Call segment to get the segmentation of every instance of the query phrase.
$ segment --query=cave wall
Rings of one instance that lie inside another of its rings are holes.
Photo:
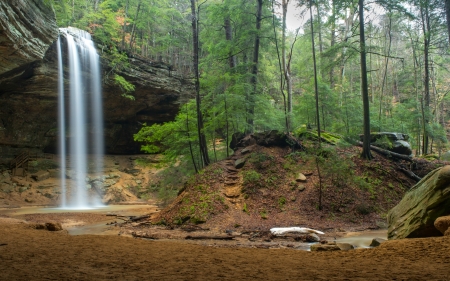
[[[13,156],[24,148],[53,153],[57,151],[58,128],[57,117],[58,106],[56,41],[58,32],[53,12],[38,0],[18,0],[16,5],[0,2],[0,9],[0,143],[0,154],[4,157]],[[181,104],[193,97],[194,88],[192,82],[184,79],[175,71],[169,71],[165,65],[138,58],[129,58],[130,67],[118,73],[136,86],[133,101],[123,97],[121,90],[114,82],[107,55],[100,52],[103,77],[103,96],[105,127],[105,153],[116,154],[131,154],[140,153],[140,144],[133,141],[133,136],[141,127],[143,123],[149,124],[166,122],[173,120]],[[7,11],[10,23],[6,24],[4,16]],[[65,80],[65,89],[68,89],[69,80]],[[21,46],[16,42],[29,42]],[[34,44],[34,48],[24,48]],[[66,105],[69,99],[66,92]],[[10,54],[15,47],[16,53]],[[19,35],[16,30],[22,31]],[[36,26],[38,22],[42,27]]]

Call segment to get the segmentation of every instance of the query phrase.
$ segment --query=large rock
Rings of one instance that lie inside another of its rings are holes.
[[[450,214],[450,166],[448,165],[441,168],[435,169],[427,175],[407,192],[399,204],[389,211],[388,216],[388,225],[389,223],[388,238],[392,239],[438,236],[442,235],[434,226],[434,221],[439,217]]]
[[[9,0],[0,2],[0,75],[7,72],[42,59],[50,45],[57,39],[58,32],[55,15],[48,1],[36,0]]]
[[[378,141],[385,137],[389,142],[384,144],[380,142],[376,145],[384,149],[389,150],[393,152],[406,155],[412,155],[412,150],[411,145],[406,141],[410,138],[407,134],[391,132],[381,132],[377,133],[371,133],[370,138],[371,144]],[[360,135],[360,140],[363,141],[363,135]]]
[[[447,230],[450,229],[450,216],[445,216],[437,218],[435,222],[434,221],[434,226],[444,235]]]
[[[333,242],[332,242],[325,244],[321,244],[319,243],[311,245],[310,248],[311,251],[337,251],[341,250],[341,248]]]

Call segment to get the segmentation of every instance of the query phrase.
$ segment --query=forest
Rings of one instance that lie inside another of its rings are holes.
[[[74,279],[79,280],[256,280],[398,280],[449,280],[450,250],[450,79],[450,0],[35,0],[0,0],[0,261],[0,280]]]
[[[217,139],[231,140],[232,133],[271,130],[293,132],[307,128],[332,132],[350,139],[358,139],[359,134],[389,131],[408,134],[416,155],[440,154],[446,151],[447,142],[446,131],[449,86],[447,80],[449,69],[448,47],[449,41],[449,2],[428,0],[414,1],[292,1],[241,1],[225,0],[194,1],[90,0],[82,1],[59,0],[52,2],[59,26],[73,26],[90,31],[102,51],[114,56],[114,68],[126,67],[125,56],[138,56],[153,61],[164,62],[171,69],[194,81],[196,92],[191,101],[183,106],[174,121],[162,124],[147,124],[134,138],[147,143],[142,149],[147,152],[158,152],[162,143],[168,155],[191,155],[197,168],[203,167],[223,156],[218,156],[214,145]],[[132,97],[133,86],[119,76],[115,76],[117,81],[124,84],[124,91]],[[289,13],[292,21],[303,24],[294,28],[287,25]],[[212,144],[214,152],[206,149]]]

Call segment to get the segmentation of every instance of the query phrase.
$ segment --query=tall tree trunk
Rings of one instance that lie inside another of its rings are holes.
[[[224,20],[224,25],[226,40],[228,41],[232,41],[233,38],[232,33],[232,29],[229,15],[227,15]],[[236,65],[236,56],[233,55],[231,50],[230,50],[228,59],[230,68],[233,69]]]
[[[289,131],[291,126],[290,122],[292,111],[292,85],[289,66],[287,62],[286,47],[286,26],[287,12],[287,8],[290,0],[282,0],[282,11],[283,15],[282,20],[282,64],[284,76],[286,84],[287,96],[287,123],[287,131]]]
[[[309,1],[309,6],[311,22],[311,30],[312,50],[313,61],[314,77],[315,101],[316,111],[317,135],[318,133],[319,147],[320,145],[321,138],[320,127],[319,104],[319,100],[318,85],[317,76],[316,55],[315,51],[314,30],[313,20],[312,7],[312,0]]]
[[[193,41],[193,65],[195,77],[196,104],[197,112],[197,118],[198,132],[200,153],[204,166],[208,166],[210,162],[207,147],[206,139],[205,135],[203,131],[204,128],[203,119],[201,108],[200,88],[199,73],[199,47],[198,24],[198,15],[196,5],[196,0],[191,0],[192,25]]]
[[[133,40],[134,40],[136,28],[136,23],[138,19],[139,15],[139,13],[141,5],[141,1],[139,1],[137,8],[136,14],[133,25],[132,30],[130,41],[129,48],[131,52],[132,50]]]
[[[322,62],[323,48],[322,29],[322,23],[321,19],[320,6],[319,1],[315,1],[315,5],[317,10],[317,19],[318,29],[319,49],[319,71],[318,71],[320,76],[324,79],[324,74],[322,71],[323,66]]]
[[[254,46],[252,66],[251,77],[250,82],[252,86],[252,91],[248,97],[248,102],[249,106],[248,108],[247,127],[246,132],[249,133],[253,132],[254,122],[254,117],[255,97],[257,90],[258,61],[259,61],[260,31],[261,27],[262,13],[262,8],[263,0],[256,0],[257,4],[256,9],[256,33],[255,37]]]
[[[334,44],[335,46],[336,38],[336,0],[332,0],[332,6],[331,25],[331,38],[330,47],[333,48]],[[334,89],[335,84],[334,79],[334,64],[331,65],[329,73],[330,87],[332,89]]]
[[[289,132],[289,122],[288,109],[286,95],[284,91],[284,73],[282,64],[282,60],[280,54],[279,46],[277,36],[276,24],[275,21],[276,17],[274,5],[275,0],[271,0],[272,8],[272,25],[274,34],[275,44],[277,54],[278,62],[280,77],[279,81],[280,87],[280,91],[283,98],[284,111],[286,132]]]
[[[367,77],[366,54],[365,38],[364,29],[364,0],[359,0],[359,21],[360,37],[361,75],[361,90],[363,102],[363,112],[364,116],[363,125],[364,129],[363,140],[363,149],[361,157],[369,160],[373,158],[370,149],[370,113],[369,104],[368,81]]]
[[[122,28],[122,36],[121,49],[123,50],[125,49],[125,45],[126,27],[127,17],[129,5],[129,0],[127,0],[125,8],[124,20]]]
[[[392,37],[391,32],[392,20],[392,16],[389,12],[389,18],[388,37],[389,37],[388,46],[387,56],[385,58],[385,67],[381,88],[380,98],[379,111],[379,115],[378,119],[379,123],[379,132],[381,132],[381,121],[382,111],[383,99],[385,88],[385,84],[387,87],[387,77],[389,58],[391,50]]]
[[[445,6],[446,20],[448,32],[449,42],[450,45],[450,0],[445,0]]]
[[[226,91],[225,89],[224,98],[224,105],[226,124],[225,123],[226,135],[226,144],[227,142],[226,149],[227,157],[229,157],[229,128],[228,111],[227,96]],[[225,36],[227,41],[232,41],[232,28],[229,15],[227,15],[224,20],[224,22]],[[229,58],[229,66],[231,71],[233,71],[236,66],[237,62],[236,61],[236,56],[233,55],[231,49],[228,54]]]
[[[428,153],[429,137],[427,130],[427,126],[429,123],[429,118],[428,116],[430,104],[430,87],[429,82],[430,76],[429,69],[429,58],[430,36],[430,22],[428,6],[428,0],[423,6],[421,4],[420,10],[422,22],[422,26],[424,37],[424,94],[423,103],[422,114],[424,118],[423,125],[423,144],[422,151],[424,155]]]

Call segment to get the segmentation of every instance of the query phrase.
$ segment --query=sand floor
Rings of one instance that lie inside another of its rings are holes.
[[[211,246],[189,244],[182,241],[152,241],[112,235],[88,235],[70,236],[66,231],[54,232],[32,229],[30,225],[14,219],[9,218],[0,220],[0,280],[450,280],[450,237],[419,239],[410,239],[386,242],[377,248],[334,252],[310,252],[298,250],[282,249],[220,248]]]

